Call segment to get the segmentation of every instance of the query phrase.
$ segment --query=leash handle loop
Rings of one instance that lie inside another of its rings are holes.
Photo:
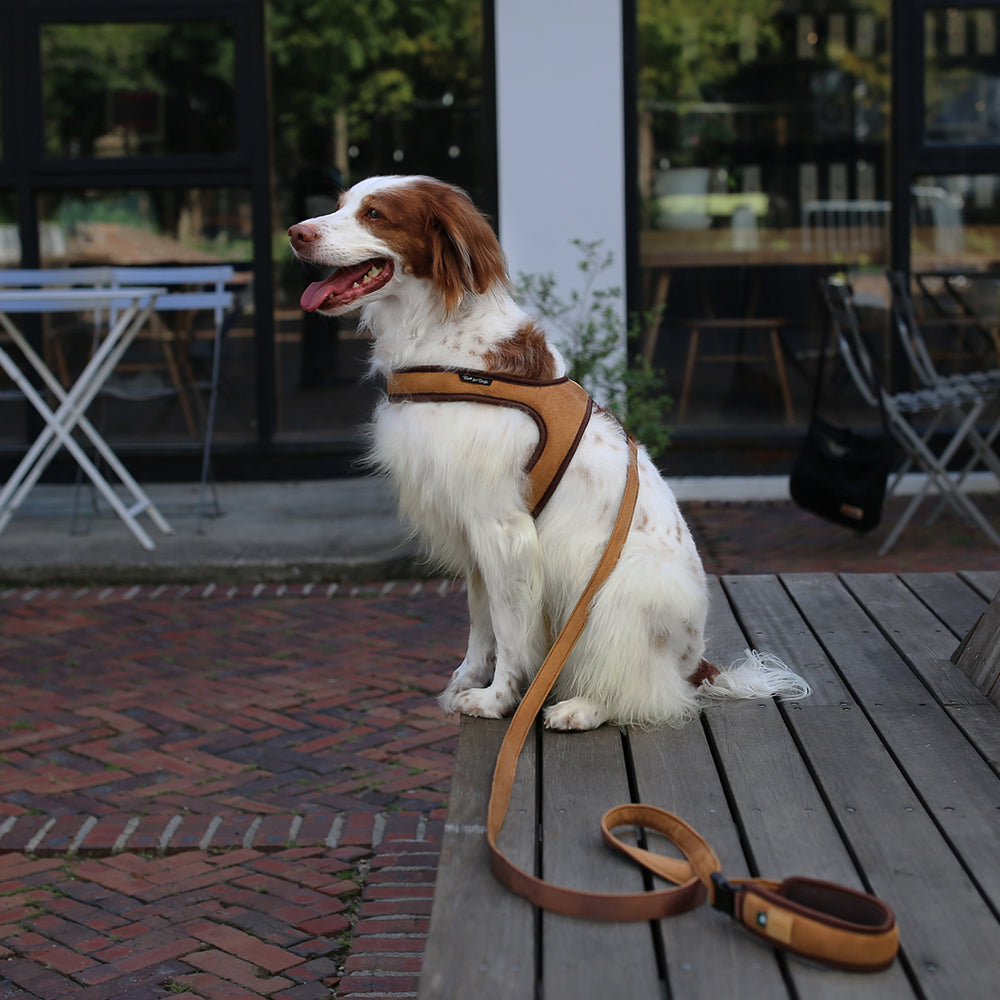
[[[747,929],[775,946],[833,967],[851,971],[877,971],[887,968],[893,961],[898,949],[898,930],[892,910],[876,897],[836,884],[810,878],[792,877],[778,884],[762,879],[745,880],[735,895],[735,918]]]
[[[652,806],[629,805],[612,808],[602,818],[602,834],[606,843],[656,874],[678,884],[694,876],[704,885],[712,905],[770,944],[833,967],[853,971],[877,971],[890,965],[898,949],[898,930],[892,910],[876,897],[837,884],[811,878],[793,877],[782,882],[766,879],[728,879],[721,874],[719,859],[701,835],[676,815]],[[687,859],[687,863],[650,852],[618,839],[612,831],[619,826],[637,826],[650,830],[671,841]]]

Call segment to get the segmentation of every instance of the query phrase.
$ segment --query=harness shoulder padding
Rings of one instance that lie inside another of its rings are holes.
[[[527,379],[472,370],[419,367],[393,372],[388,379],[388,397],[390,401],[435,402],[462,401],[486,403],[519,409],[531,416],[538,428],[539,441],[526,466],[529,482],[528,506],[533,516],[538,516],[552,495],[576,450],[591,416],[594,404],[592,399],[580,385],[566,377],[549,381]]]

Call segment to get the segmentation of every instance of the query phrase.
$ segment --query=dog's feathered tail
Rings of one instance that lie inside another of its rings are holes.
[[[776,696],[786,700],[799,700],[811,694],[811,688],[805,680],[794,672],[777,656],[747,648],[744,656],[699,685],[698,690],[699,700],[706,701],[728,699],[752,699]]]

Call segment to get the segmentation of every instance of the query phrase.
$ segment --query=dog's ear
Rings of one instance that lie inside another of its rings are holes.
[[[431,276],[442,297],[446,312],[453,311],[467,292],[484,293],[496,284],[505,284],[509,282],[506,261],[498,240],[485,216],[478,210],[465,192],[457,188],[441,184],[436,186],[428,199],[429,212],[427,238],[431,259]]]

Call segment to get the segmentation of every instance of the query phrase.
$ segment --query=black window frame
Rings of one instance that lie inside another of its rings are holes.
[[[269,131],[269,104],[264,0],[99,0],[83,3],[78,0],[0,0],[0,131],[0,189],[15,194],[23,267],[40,267],[38,195],[51,190],[104,190],[165,187],[225,187],[249,189],[252,207],[257,429],[258,445],[270,444],[276,429],[276,389],[274,375],[274,308]],[[52,23],[136,23],[193,21],[220,20],[233,22],[235,44],[236,146],[233,152],[206,155],[186,153],[121,157],[52,158],[44,154],[40,29]]]
[[[892,13],[892,184],[891,258],[893,267],[906,273],[910,272],[911,240],[912,180],[919,174],[997,174],[1000,160],[1000,143],[953,143],[927,140],[925,136],[925,98],[926,62],[925,16],[928,11],[950,8],[965,11],[992,8],[1000,12],[1000,3],[995,0],[893,0]]]

